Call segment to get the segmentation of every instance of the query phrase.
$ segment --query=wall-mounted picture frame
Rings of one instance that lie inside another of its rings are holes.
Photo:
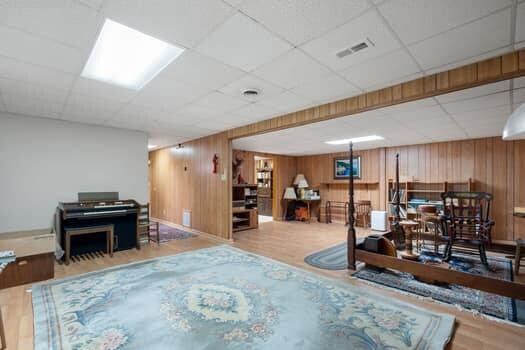
[[[333,163],[334,179],[348,179],[350,175],[350,163],[348,157],[337,157],[339,158],[334,158]],[[359,179],[361,178],[361,156],[353,156],[353,174],[354,178]]]

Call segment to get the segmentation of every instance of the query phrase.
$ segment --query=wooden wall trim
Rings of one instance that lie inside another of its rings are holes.
[[[440,95],[469,88],[518,77],[525,76],[525,48],[510,53],[442,72],[434,74],[371,92],[291,113],[233,129],[227,131],[228,138],[234,139],[303,125],[350,115],[398,104]]]

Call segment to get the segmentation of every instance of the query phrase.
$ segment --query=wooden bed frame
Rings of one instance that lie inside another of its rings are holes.
[[[348,269],[356,270],[356,264],[358,261],[370,265],[382,268],[389,268],[409,273],[425,281],[431,281],[461,285],[467,287],[491,293],[505,296],[517,299],[525,300],[525,284],[484,276],[475,275],[438,266],[428,265],[423,263],[390,256],[364,250],[364,244],[357,242],[356,237],[354,213],[354,190],[353,165],[350,161],[349,194],[349,224],[347,238],[348,251],[347,255],[348,265]],[[395,216],[393,230],[382,236],[388,239],[392,239],[394,235],[399,234],[398,227],[396,229],[396,222],[399,223],[399,217]],[[353,146],[350,142],[349,149],[349,159],[353,159]],[[396,170],[396,185],[399,189],[399,174]],[[396,203],[396,213],[399,212],[399,203]],[[399,160],[396,155],[396,169],[398,169],[398,164]]]

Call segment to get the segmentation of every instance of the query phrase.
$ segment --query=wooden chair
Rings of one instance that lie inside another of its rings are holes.
[[[490,207],[492,199],[492,195],[484,192],[445,192],[441,194],[443,202],[444,213],[441,218],[441,223],[443,235],[447,240],[447,247],[445,251],[445,260],[450,260],[453,247],[458,243],[463,244],[472,245],[478,248],[481,261],[483,264],[488,265],[486,254],[486,247],[491,245],[491,230],[495,222],[490,219]]]
[[[355,205],[356,221],[356,226],[360,226],[366,228],[370,226],[371,205],[371,201],[369,200],[358,200]]]
[[[150,214],[150,204],[139,205],[139,210],[137,218],[137,249],[140,249],[140,243],[142,238],[147,238],[148,245],[152,241],[157,243],[157,245],[160,245],[160,237],[159,222],[151,221]],[[156,238],[152,238],[153,235]]]
[[[437,214],[437,210],[436,206],[432,205],[419,205],[417,209],[417,220],[419,223],[417,238],[418,249],[421,249],[422,242],[428,237],[428,233],[433,233],[434,247],[434,253],[437,255],[439,252],[439,245],[440,241],[439,232],[439,218]]]

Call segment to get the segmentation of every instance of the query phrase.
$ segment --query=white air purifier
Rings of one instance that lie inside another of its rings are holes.
[[[371,229],[375,231],[386,231],[387,229],[387,212],[385,211],[372,211],[371,214]]]
[[[185,210],[183,211],[183,215],[182,222],[183,226],[191,228],[191,211],[187,210]]]

